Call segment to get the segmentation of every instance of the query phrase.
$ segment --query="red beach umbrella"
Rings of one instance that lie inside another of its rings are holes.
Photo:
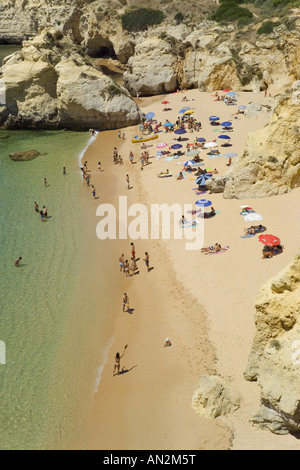
[[[275,246],[279,244],[280,244],[280,239],[277,237],[273,235],[269,234],[263,234],[258,237],[258,238],[260,242],[264,243],[264,245],[271,246]]]
[[[171,102],[167,101],[163,101],[163,102],[160,103],[162,104],[169,104]]]
[[[221,91],[225,92],[229,92],[231,90],[229,89],[224,89]]]

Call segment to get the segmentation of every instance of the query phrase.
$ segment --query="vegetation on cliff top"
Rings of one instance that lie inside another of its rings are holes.
[[[136,9],[127,11],[124,15],[121,16],[121,19],[123,27],[128,30],[141,30],[145,29],[149,26],[160,24],[164,20],[165,16],[163,12],[159,10],[155,10],[150,8],[138,8]]]

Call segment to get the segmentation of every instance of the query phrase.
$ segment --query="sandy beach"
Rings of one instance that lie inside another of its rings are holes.
[[[297,449],[297,440],[291,436],[278,436],[253,427],[249,420],[259,407],[259,386],[255,383],[246,382],[243,377],[255,330],[253,315],[255,301],[262,283],[285,267],[298,251],[298,241],[294,234],[299,230],[299,219],[296,215],[299,188],[285,195],[263,199],[241,200],[224,200],[222,194],[195,195],[195,182],[188,174],[179,182],[176,177],[187,157],[166,161],[156,158],[157,144],[164,142],[170,145],[175,133],[160,133],[157,140],[149,141],[150,164],[141,171],[140,158],[140,144],[130,142],[133,137],[141,134],[136,127],[120,130],[125,133],[125,140],[118,138],[118,131],[100,133],[82,159],[87,160],[98,199],[93,201],[90,188],[82,188],[87,230],[86,255],[89,259],[92,282],[88,290],[93,297],[101,255],[101,269],[107,273],[106,284],[111,286],[106,304],[112,316],[112,341],[86,424],[88,449],[103,449]],[[184,249],[186,240],[134,240],[139,272],[130,278],[119,272],[118,258],[123,252],[130,261],[130,240],[111,240],[100,243],[95,234],[97,206],[101,203],[111,203],[117,206],[120,195],[128,195],[128,204],[141,203],[146,205],[166,203],[192,204],[199,198],[208,198],[219,213],[204,223],[204,247],[216,242],[230,247],[227,252],[212,256]],[[232,120],[234,131],[230,134],[232,146],[221,151],[242,153],[248,132],[262,128],[268,121],[264,114],[251,118],[241,115],[232,116],[236,108],[214,100],[213,95],[190,90],[183,94],[179,93],[140,99],[139,104],[143,112],[153,111],[158,122],[175,122],[182,105],[193,107],[195,117],[203,123],[200,132],[184,134],[192,142],[200,135],[208,141],[216,139],[218,135],[208,121],[209,116],[215,114],[223,121]],[[191,407],[191,400],[199,379],[202,374],[216,374],[228,379],[243,396],[240,409],[228,416],[210,420],[200,417]],[[242,239],[243,229],[248,226],[240,214],[240,205],[249,205],[262,215],[267,232],[279,236],[285,248],[282,254],[269,260],[261,257],[262,244],[256,238]],[[220,175],[226,172],[228,159],[222,157],[211,159],[204,150],[200,155],[206,168],[217,169]],[[261,93],[240,93],[238,104],[268,101]],[[121,375],[113,377],[114,356],[118,350],[121,354],[126,343],[128,347],[121,361]],[[124,161],[123,165],[112,165],[112,150],[115,145]],[[122,298],[124,291],[129,294],[131,313],[122,313]],[[152,270],[148,273],[143,259],[145,251],[149,252]],[[174,176],[167,178],[157,178],[157,174],[168,169]],[[163,111],[163,99],[169,100],[171,111]],[[166,336],[171,339],[172,347],[163,348]],[[130,176],[131,190],[126,189],[126,173]],[[129,162],[129,150],[134,152],[134,166]],[[96,172],[98,160],[102,163],[103,172]],[[189,101],[182,103],[184,94]],[[104,245],[107,251],[104,259]]]

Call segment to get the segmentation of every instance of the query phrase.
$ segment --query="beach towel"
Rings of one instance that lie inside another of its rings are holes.
[[[166,157],[165,160],[165,162],[172,161],[173,159],[173,157]]]
[[[196,209],[198,210],[192,211],[193,210],[187,211],[187,213],[192,214],[197,214],[201,212],[201,209]]]
[[[208,214],[208,217],[206,218],[211,218],[215,216],[210,216],[210,212],[202,212],[197,216],[200,218],[204,218],[204,214]],[[222,211],[217,211],[216,209],[215,214],[216,215]]]
[[[170,177],[174,176],[171,174],[167,174],[169,175],[156,175],[160,178],[164,178]]]
[[[204,253],[210,255],[218,254],[226,252],[229,248],[229,246],[224,246],[226,247],[222,247],[221,250],[220,250],[216,252],[210,252]]]
[[[240,237],[241,238],[245,239],[246,238],[250,238],[256,235],[257,234],[247,234]]]
[[[194,226],[198,225],[199,222],[196,220],[193,220],[189,221],[185,222],[187,223],[181,224],[182,228],[196,227]],[[193,221],[196,225],[192,225]]]

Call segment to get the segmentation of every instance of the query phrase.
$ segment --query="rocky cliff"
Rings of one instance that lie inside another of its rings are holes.
[[[162,24],[143,31],[129,33],[122,28],[120,17],[127,8],[138,3],[127,0],[112,0],[108,3],[104,0],[66,0],[62,3],[58,0],[2,0],[0,7],[0,42],[20,42],[36,35],[39,28],[53,26],[69,36],[74,41],[85,49],[86,53],[93,57],[107,56],[118,60],[129,68],[125,74],[125,84],[133,95],[138,91],[142,94],[157,94],[167,91],[174,91],[179,85],[185,88],[198,87],[202,90],[210,91],[226,87],[238,90],[261,90],[273,84],[279,87],[288,87],[299,77],[300,48],[300,18],[294,20],[291,31],[284,24],[280,25],[269,35],[256,35],[258,24],[237,29],[234,25],[221,26],[217,23],[205,20],[204,12],[201,21],[191,21],[198,11],[191,15],[184,12],[187,19],[178,25],[174,20],[175,2],[164,2],[158,6],[166,15],[166,19]],[[213,1],[205,0],[206,17],[216,5]],[[179,2],[182,11],[184,6],[191,8],[190,4]],[[153,80],[149,80],[149,71],[153,73]],[[165,87],[162,83],[166,78]]]
[[[245,150],[226,175],[226,181],[224,191],[224,198],[248,198],[263,197],[282,194],[290,191],[294,188],[300,186],[300,81],[293,83],[292,89],[283,95],[274,111],[269,124],[261,130],[249,134]],[[214,182],[210,182],[211,188]]]
[[[257,380],[261,388],[261,407],[257,415],[253,417],[253,423],[279,434],[296,433],[300,432],[300,376],[299,372],[300,362],[300,252],[288,267],[266,283],[262,287],[255,305],[255,315],[256,333],[245,376],[249,380]]]
[[[2,100],[6,104],[0,107],[0,125],[9,128],[54,128],[61,127],[85,129],[92,127],[104,130],[134,125],[140,121],[141,115],[139,108],[132,99],[127,90],[118,86],[108,77],[96,69],[77,51],[78,47],[60,31],[55,29],[44,30],[32,40],[25,42],[21,51],[15,53],[5,59],[0,70],[1,80],[5,95]]]

